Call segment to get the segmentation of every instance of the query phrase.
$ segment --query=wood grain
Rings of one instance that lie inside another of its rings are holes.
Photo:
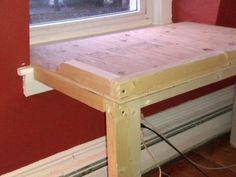
[[[53,69],[65,61],[72,60],[76,60],[112,73],[124,76],[150,70],[150,69],[155,68],[159,71],[163,69],[186,63],[204,59],[205,56],[215,52],[223,52],[227,49],[232,48],[232,50],[236,50],[236,29],[219,27],[207,25],[203,25],[192,23],[180,23],[161,27],[153,27],[125,32],[90,38],[45,45],[39,46],[33,46],[31,49],[31,62],[37,64],[47,67],[49,64]]]
[[[141,177],[141,149],[140,128],[141,118],[140,108],[137,107],[137,105],[127,104],[121,105],[107,100],[106,103],[107,139],[107,144],[108,166],[108,177]]]
[[[149,92],[154,92],[167,87],[172,87],[181,83],[190,81],[213,72],[219,72],[222,68],[236,65],[236,29],[185,22],[165,26],[151,27],[124,32],[88,38],[43,45],[31,47],[31,63],[38,65],[48,70],[55,71],[77,82],[82,85],[86,85],[89,89],[99,93],[117,101],[124,98],[130,99],[135,98]],[[236,75],[236,71],[231,70],[232,75]]]
[[[94,37],[38,46],[31,47],[31,63],[34,64],[36,79],[98,110],[106,112],[107,128],[108,172],[110,177],[140,177],[140,112],[140,108],[177,95],[236,75],[236,29],[230,28],[213,26],[187,22],[158,27],[157,26],[124,32]],[[232,177],[233,171],[228,172],[208,172],[215,177]],[[180,166],[174,171],[179,173],[181,177],[186,176],[186,171],[192,171],[189,167],[183,169],[180,167],[186,163],[179,162]],[[201,157],[197,154],[192,157],[198,161]],[[203,159],[202,162],[207,164],[207,159]]]
[[[55,89],[77,100],[86,104],[91,107],[100,111],[103,112],[105,111],[104,104],[104,98],[97,94],[90,91],[83,86],[82,86],[75,82],[56,73],[52,72],[50,72],[37,66],[33,66],[34,68],[34,77],[39,81],[47,85],[49,85]]]

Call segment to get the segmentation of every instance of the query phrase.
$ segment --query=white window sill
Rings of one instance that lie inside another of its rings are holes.
[[[67,23],[64,22],[52,25],[43,25],[35,27],[30,27],[30,45],[34,45],[65,40],[86,37],[104,34],[108,33],[121,31],[138,28],[144,27],[152,25],[162,25],[171,23],[172,13],[172,0],[141,0],[141,3],[146,5],[139,11],[141,12],[136,12],[118,15],[104,17],[100,17],[92,19],[86,20],[75,21]]]

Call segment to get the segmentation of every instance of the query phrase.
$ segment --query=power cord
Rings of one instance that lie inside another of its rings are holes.
[[[169,145],[177,152],[187,161],[195,168],[201,173],[205,176],[207,177],[211,177],[203,171],[197,166],[193,163],[192,164],[192,160],[191,162],[188,157],[187,157],[178,149],[167,139],[159,133],[148,126],[147,126],[143,123],[141,123],[141,128],[145,128],[153,132],[154,133]]]

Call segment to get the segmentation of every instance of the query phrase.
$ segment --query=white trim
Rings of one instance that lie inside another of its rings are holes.
[[[36,45],[45,43],[71,39],[78,38],[86,37],[108,33],[122,31],[127,30],[149,26],[153,24],[156,25],[161,25],[171,23],[172,13],[172,0],[140,0],[140,4],[138,5],[140,10],[137,12],[125,13],[118,15],[113,15],[93,18],[81,20],[77,20],[69,22],[64,22],[56,23],[52,25],[40,25],[30,28],[30,45]]]
[[[6,174],[1,177],[33,177],[37,176],[38,177],[42,177],[59,176],[70,172],[78,169],[78,167],[82,167],[90,164],[98,159],[105,157],[105,139],[106,138],[102,137],[97,139],[70,149],[56,154],[45,159],[43,159],[39,161],[17,170],[17,171]]]
[[[94,18],[90,18],[82,20],[78,20],[56,23],[52,25],[46,25],[32,26],[30,29],[30,44],[33,45],[56,41],[76,38],[85,37],[107,33],[124,30],[136,28],[150,25],[152,21],[146,12],[148,11],[147,7],[150,7],[147,4],[151,2],[150,0],[140,0],[140,3],[138,4],[139,10],[135,12],[127,13],[122,13],[119,15],[115,15],[103,16]]]
[[[172,0],[154,0],[153,3],[154,10],[152,11],[154,11],[153,16],[153,24],[156,25],[163,25],[172,23]]]
[[[86,166],[106,157],[105,140],[105,136],[95,140],[75,147],[34,163],[30,165],[4,175],[1,177],[55,177],[75,171],[78,169]],[[157,114],[155,116],[151,116],[146,119],[162,131],[170,129],[173,129],[173,126],[178,126],[180,121],[181,123],[193,120],[195,118],[216,110],[228,105],[232,104],[233,99],[234,87],[232,86],[197,99]],[[231,122],[231,112],[227,112],[221,115],[195,127],[174,136],[170,140],[182,150],[185,151],[201,144],[212,138],[230,130]],[[175,157],[177,154],[164,143],[162,142],[149,147],[158,158],[157,161],[161,164]],[[145,172],[149,170],[153,167],[153,162],[144,150],[142,153],[142,172]],[[86,176],[89,177],[101,177],[106,176],[106,168],[102,168]],[[152,137],[151,133],[145,132],[145,139]],[[172,115],[178,111],[178,115],[176,118]]]
[[[23,92],[26,97],[41,93],[46,92],[52,90],[52,88],[34,79],[34,71],[33,67],[28,66],[26,67],[18,68],[17,71],[18,75],[21,76],[22,76],[23,82]]]
[[[104,138],[100,138],[91,142],[96,148],[92,149],[88,149],[92,147],[90,144],[85,144],[87,150],[82,153],[81,152],[77,154],[75,153],[80,151],[80,146],[73,148],[75,152],[72,150],[65,151],[32,164],[15,171],[6,174],[1,177],[58,177],[76,170],[105,157],[105,142]],[[186,151],[191,149],[195,146],[199,145],[217,136],[230,130],[230,114],[226,114],[226,115],[216,118],[199,126],[193,128],[187,131],[170,138],[170,141],[177,146],[183,151]],[[163,142],[150,146],[150,150],[159,158],[157,159],[158,163],[162,164],[178,155]],[[153,162],[145,151],[144,149],[141,154],[142,158],[142,173],[146,172],[153,168]],[[96,171],[95,171],[85,176],[89,177],[103,177],[107,176],[106,168],[102,168]]]

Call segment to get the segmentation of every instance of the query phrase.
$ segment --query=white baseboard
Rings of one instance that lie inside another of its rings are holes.
[[[186,151],[195,147],[219,135],[229,131],[231,126],[231,111],[227,109],[228,111],[217,114],[217,110],[229,105],[232,104],[234,87],[232,86],[197,99],[146,118],[151,123],[164,132],[177,129],[183,123],[189,124],[193,121],[199,119],[199,117],[204,117],[207,121],[175,135],[170,138],[170,141],[183,151]],[[69,176],[66,174],[75,174],[76,170],[79,174],[83,173],[83,169],[88,171],[86,167],[95,166],[95,161],[97,166],[105,163],[106,154],[105,143],[105,137],[102,137],[95,140],[56,154],[47,158],[34,163],[9,173],[3,175],[2,177],[48,177]],[[160,142],[150,147],[150,150],[154,153],[157,158],[157,162],[161,164],[177,156],[177,154],[163,142]],[[153,167],[153,161],[143,149],[142,154],[142,172],[146,172]],[[88,177],[107,177],[106,166],[105,166],[85,175]],[[155,136],[149,132],[145,131],[145,139],[149,139]],[[214,118],[207,120],[211,114]]]

